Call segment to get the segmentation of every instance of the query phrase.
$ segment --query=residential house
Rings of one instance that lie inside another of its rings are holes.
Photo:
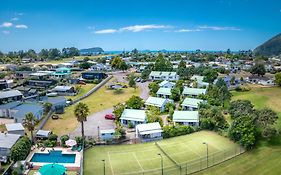
[[[145,110],[128,109],[125,109],[122,114],[120,119],[122,124],[126,126],[128,126],[130,122],[133,125],[131,126],[136,126],[137,124],[146,123],[147,117],[145,111]]]
[[[150,106],[154,106],[159,108],[161,112],[164,112],[166,104],[169,102],[173,102],[173,101],[168,99],[155,97],[149,97],[145,102],[146,107]]]
[[[172,88],[170,89],[174,88],[176,83],[165,80],[163,81],[160,83],[159,82],[159,87],[162,88]]]
[[[175,81],[179,80],[179,74],[178,76],[176,72],[166,72],[156,71],[152,71],[149,75],[149,79],[154,81],[155,80],[162,80]]]
[[[247,76],[246,81],[253,84],[258,84],[266,86],[273,86],[275,85],[275,81],[274,78],[272,78],[265,76],[261,76],[253,75],[248,77]]]
[[[153,122],[155,123],[140,124],[136,126],[136,138],[139,138],[141,141],[142,142],[154,141],[163,139],[162,134],[163,131],[159,123],[160,122]]]
[[[204,100],[192,98],[185,98],[181,105],[183,110],[185,111],[185,110],[189,111],[193,111],[198,109],[199,105],[199,104],[204,102]]]
[[[1,160],[0,160],[1,162],[5,162],[7,161],[9,156],[10,156],[10,154],[12,147],[16,144],[19,139],[20,139],[21,135],[16,134],[0,133],[0,154]]]
[[[65,96],[72,96],[76,95],[76,92],[74,87],[70,86],[57,86],[51,90],[53,91],[51,92],[54,92],[58,94],[58,95]]]
[[[17,134],[23,136],[25,135],[25,130],[22,124],[20,123],[12,123],[10,124],[5,124],[8,134]]]
[[[40,120],[43,116],[43,105],[42,105],[38,103],[21,103],[21,104],[10,109],[11,113],[10,118],[12,118],[17,122],[21,123],[25,118],[25,116],[26,114],[31,112],[34,115],[35,119]]]
[[[20,91],[16,90],[9,90],[5,91],[0,91],[0,105],[3,104],[15,101],[21,101],[23,99],[23,95]]]
[[[107,76],[106,74],[102,72],[88,71],[86,72],[82,72],[82,78],[88,80],[93,80],[98,79],[96,80],[101,80],[107,77]]]
[[[189,96],[196,97],[201,94],[205,95],[207,91],[207,89],[193,88],[184,87],[183,93],[181,93],[185,96]]]
[[[174,111],[173,118],[174,125],[175,124],[177,124],[191,126],[199,126],[199,116],[198,111]]]
[[[52,104],[52,109],[57,113],[63,113],[64,111],[65,106],[66,108],[67,102],[66,104],[67,100],[65,97],[48,97],[44,99],[43,98],[43,102],[48,102]]]
[[[0,90],[3,90],[8,88],[12,88],[13,84],[13,80],[7,80],[3,79],[1,80],[0,81]]]
[[[205,87],[209,86],[209,83],[202,81],[204,80],[204,76],[193,75],[191,78],[191,80],[192,80],[197,82],[197,87],[201,88],[199,87]]]
[[[156,94],[158,96],[156,97],[165,98],[170,98],[172,94],[171,92],[171,88],[159,88],[159,89]]]
[[[71,74],[71,69],[66,67],[59,67],[61,68],[57,68],[56,70],[53,74],[54,77],[59,78],[69,78]]]

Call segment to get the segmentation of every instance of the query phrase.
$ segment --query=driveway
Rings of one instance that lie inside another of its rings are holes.
[[[113,109],[114,108],[111,108],[92,114],[88,117],[86,122],[84,122],[84,128],[85,136],[97,137],[98,135],[98,128],[99,126],[100,130],[107,129],[114,129],[115,127],[115,123],[111,120],[107,120],[103,117],[107,114],[108,114],[112,113]],[[79,125],[74,131],[70,133],[70,137],[73,138],[76,136],[81,136],[81,126],[79,123]]]
[[[107,129],[113,129],[116,127],[114,122],[111,120],[107,120],[103,117],[107,114],[108,114],[112,113],[113,109],[113,106],[112,108],[106,109],[102,111],[92,114],[88,117],[86,122],[84,122],[84,128],[85,136],[97,137],[98,135],[98,128],[99,126],[100,130]],[[140,97],[144,99],[145,101],[149,96],[149,91],[148,86],[149,82],[146,82],[142,83],[137,83],[137,85],[141,90],[141,92]],[[126,77],[126,73],[122,72],[116,72],[112,75],[120,82],[126,82],[126,79],[123,77]],[[74,131],[69,134],[71,138],[74,138],[76,136],[81,136],[81,126],[79,123],[79,125]]]

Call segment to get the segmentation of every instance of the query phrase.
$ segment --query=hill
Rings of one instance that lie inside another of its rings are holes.
[[[267,41],[261,45],[254,49],[254,53],[257,54],[266,56],[270,56],[281,55],[281,33],[277,35]]]
[[[101,53],[105,51],[100,47],[94,47],[92,48],[82,49],[81,48],[80,53],[84,54],[88,53],[86,54],[91,53]]]

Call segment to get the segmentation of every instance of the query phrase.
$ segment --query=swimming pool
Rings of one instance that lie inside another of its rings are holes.
[[[75,163],[76,154],[62,154],[62,151],[51,151],[48,153],[34,153],[34,154],[30,162],[34,162],[51,163]]]

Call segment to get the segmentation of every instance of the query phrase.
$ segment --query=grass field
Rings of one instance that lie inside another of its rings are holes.
[[[141,91],[137,88],[138,89],[130,88],[125,88],[120,92],[122,93],[116,93],[116,91],[107,89],[105,85],[99,89],[99,90],[95,92],[90,96],[80,102],[86,103],[89,107],[90,111],[90,114],[106,109],[111,108],[115,105],[121,102],[123,102],[127,100],[133,95],[139,95]],[[68,107],[65,110],[64,114],[60,115],[60,119],[56,120],[49,119],[47,123],[44,127],[44,129],[51,130],[56,134],[61,135],[66,134],[72,131],[77,127],[78,123],[75,117],[73,112],[76,105],[72,105]],[[113,79],[108,82],[110,83],[115,80]]]
[[[164,174],[174,175],[175,174],[180,174],[180,170],[179,166],[185,167],[188,163],[188,172],[195,171],[206,167],[206,145],[202,144],[203,142],[207,142],[209,146],[209,165],[222,161],[223,156],[216,156],[218,155],[233,156],[240,147],[229,140],[213,132],[205,131],[198,132],[188,135],[164,140],[157,142],[159,147],[153,142],[141,144],[130,145],[98,146],[90,149],[85,152],[84,165],[84,171],[85,175],[99,174],[103,174],[103,164],[102,160],[104,159],[106,163],[106,175],[129,174],[160,174],[161,170],[161,159],[158,154],[159,152],[163,156]],[[186,172],[182,170],[182,175]]]
[[[68,99],[72,99],[73,100],[78,98],[84,95],[90,90],[96,86],[96,84],[88,84],[84,85],[81,85],[81,88],[79,92],[76,96],[64,96]]]
[[[280,157],[281,153],[281,137],[279,136],[269,142],[264,140],[259,142],[256,149],[249,151],[242,155],[234,158],[221,164],[196,174],[197,175],[216,174],[239,175],[245,175],[243,174],[252,175],[258,175],[262,174],[267,175],[267,174],[274,175],[281,175],[281,159]],[[254,85],[256,86],[251,86],[251,91],[245,92],[232,92],[233,95],[232,100],[242,99],[249,100],[255,105],[255,108],[259,109],[265,107],[271,108],[278,113],[279,119],[277,125],[277,127],[280,131],[281,127],[281,87],[264,87]]]
[[[279,87],[264,87],[256,85],[250,87],[253,88],[249,91],[245,92],[232,92],[233,95],[232,100],[242,99],[249,100],[254,104],[255,108],[259,109],[261,108],[268,107],[272,109],[276,112],[278,113],[279,117],[278,123],[278,127],[281,128],[281,88]]]

